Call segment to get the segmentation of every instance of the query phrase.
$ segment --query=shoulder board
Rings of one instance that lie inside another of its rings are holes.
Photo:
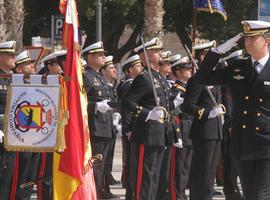
[[[179,84],[175,83],[173,86],[178,89],[182,91],[182,92],[186,92],[186,88],[185,88]]]
[[[246,57],[244,58],[238,59],[236,60],[228,61],[228,63],[235,64],[240,64],[247,61],[250,57]]]
[[[124,85],[129,82],[132,82],[134,80],[132,79],[128,79],[124,81],[123,80],[122,85]]]
[[[139,73],[141,74],[145,74],[149,71],[146,70],[143,70]]]

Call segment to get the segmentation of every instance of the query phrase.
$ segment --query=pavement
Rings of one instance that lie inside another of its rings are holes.
[[[122,166],[122,146],[121,139],[119,138],[117,138],[115,148],[113,164],[113,175],[116,180],[121,180]],[[111,187],[111,192],[114,194],[119,195],[119,198],[115,199],[116,200],[125,199],[125,189],[122,188],[122,185],[118,184],[118,185],[109,186]],[[214,196],[213,200],[225,200],[225,196],[223,195],[222,195],[218,195]],[[224,187],[215,185],[215,190],[222,193],[223,194],[223,188]],[[186,190],[186,193],[188,197],[189,191],[190,190]]]
[[[121,180],[122,166],[122,146],[121,139],[119,136],[116,141],[114,157],[113,164],[113,171],[112,173],[114,178],[119,181]],[[114,198],[114,200],[120,200],[125,199],[125,191],[124,187],[123,189],[121,184],[117,184],[109,187],[111,187],[111,192],[119,196],[119,198]],[[225,196],[223,195],[217,195],[213,197],[213,200],[225,200]],[[223,193],[223,188],[224,187],[215,185],[215,187],[214,189],[219,192]],[[37,199],[36,194],[33,194],[31,200],[35,200]],[[186,190],[186,193],[188,197],[189,191],[190,190]]]

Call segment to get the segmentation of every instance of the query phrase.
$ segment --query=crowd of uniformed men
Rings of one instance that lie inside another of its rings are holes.
[[[156,37],[136,47],[130,56],[121,63],[121,70],[124,77],[117,83],[117,71],[114,65],[112,56],[106,56],[102,41],[90,45],[82,50],[82,56],[86,62],[82,62],[84,87],[88,100],[87,106],[92,152],[94,156],[101,154],[103,158],[99,165],[94,165],[94,174],[98,199],[110,199],[118,197],[110,192],[110,186],[117,183],[112,174],[114,150],[117,133],[121,134],[123,155],[122,185],[126,190],[125,199],[147,200],[170,199],[187,200],[185,189],[190,188],[190,200],[210,200],[215,194],[214,188],[215,178],[217,183],[223,184],[226,200],[270,200],[270,64],[268,47],[270,42],[270,23],[259,21],[242,21],[243,32],[217,47],[214,42],[194,46],[195,57],[181,57],[180,53],[172,56],[170,51],[164,51],[160,40]],[[12,197],[16,199],[30,199],[35,183],[38,189],[38,199],[53,199],[52,190],[52,153],[10,152],[5,150],[3,143],[3,119],[5,115],[7,88],[11,80],[7,78],[0,78],[0,140],[0,199],[6,200]],[[28,52],[24,51],[15,57],[15,41],[0,43],[0,74],[13,73],[25,74],[25,83],[29,82],[29,75],[38,74],[45,75],[54,74],[64,75],[66,50],[58,51],[45,56],[35,68],[33,61]],[[232,53],[231,49],[243,42],[246,54],[241,49]],[[242,188],[242,193],[236,183],[239,175]],[[223,170],[219,169],[217,174],[217,166],[223,166]]]

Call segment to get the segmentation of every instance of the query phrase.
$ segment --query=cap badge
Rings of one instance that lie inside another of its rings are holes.
[[[251,30],[250,26],[246,21],[243,25],[244,32],[247,32]]]

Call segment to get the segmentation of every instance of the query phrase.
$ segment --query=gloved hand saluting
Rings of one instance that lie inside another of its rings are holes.
[[[180,96],[180,91],[175,98],[173,102],[174,102],[174,106],[177,107],[183,103],[184,99]]]
[[[146,123],[148,120],[152,120],[161,121],[164,119],[164,112],[161,108],[157,107],[154,107],[148,114],[146,120],[145,119]]]
[[[172,144],[176,147],[179,148],[183,148],[183,144],[181,139],[179,138],[176,143]]]
[[[104,113],[108,111],[108,110],[112,110],[112,109],[108,104],[107,102],[110,100],[103,100],[101,101],[96,103],[96,110],[102,113]]]
[[[215,107],[211,110],[209,114],[208,119],[218,117],[216,116],[223,115],[225,113],[222,107],[220,106],[216,106],[218,107]]]
[[[4,134],[2,130],[0,130],[0,143],[2,143],[3,142]]]
[[[242,35],[242,33],[239,33],[239,34],[228,40],[224,43],[220,45],[216,48],[217,51],[223,54],[227,52],[233,48],[233,47],[237,45],[238,40],[241,39]]]

